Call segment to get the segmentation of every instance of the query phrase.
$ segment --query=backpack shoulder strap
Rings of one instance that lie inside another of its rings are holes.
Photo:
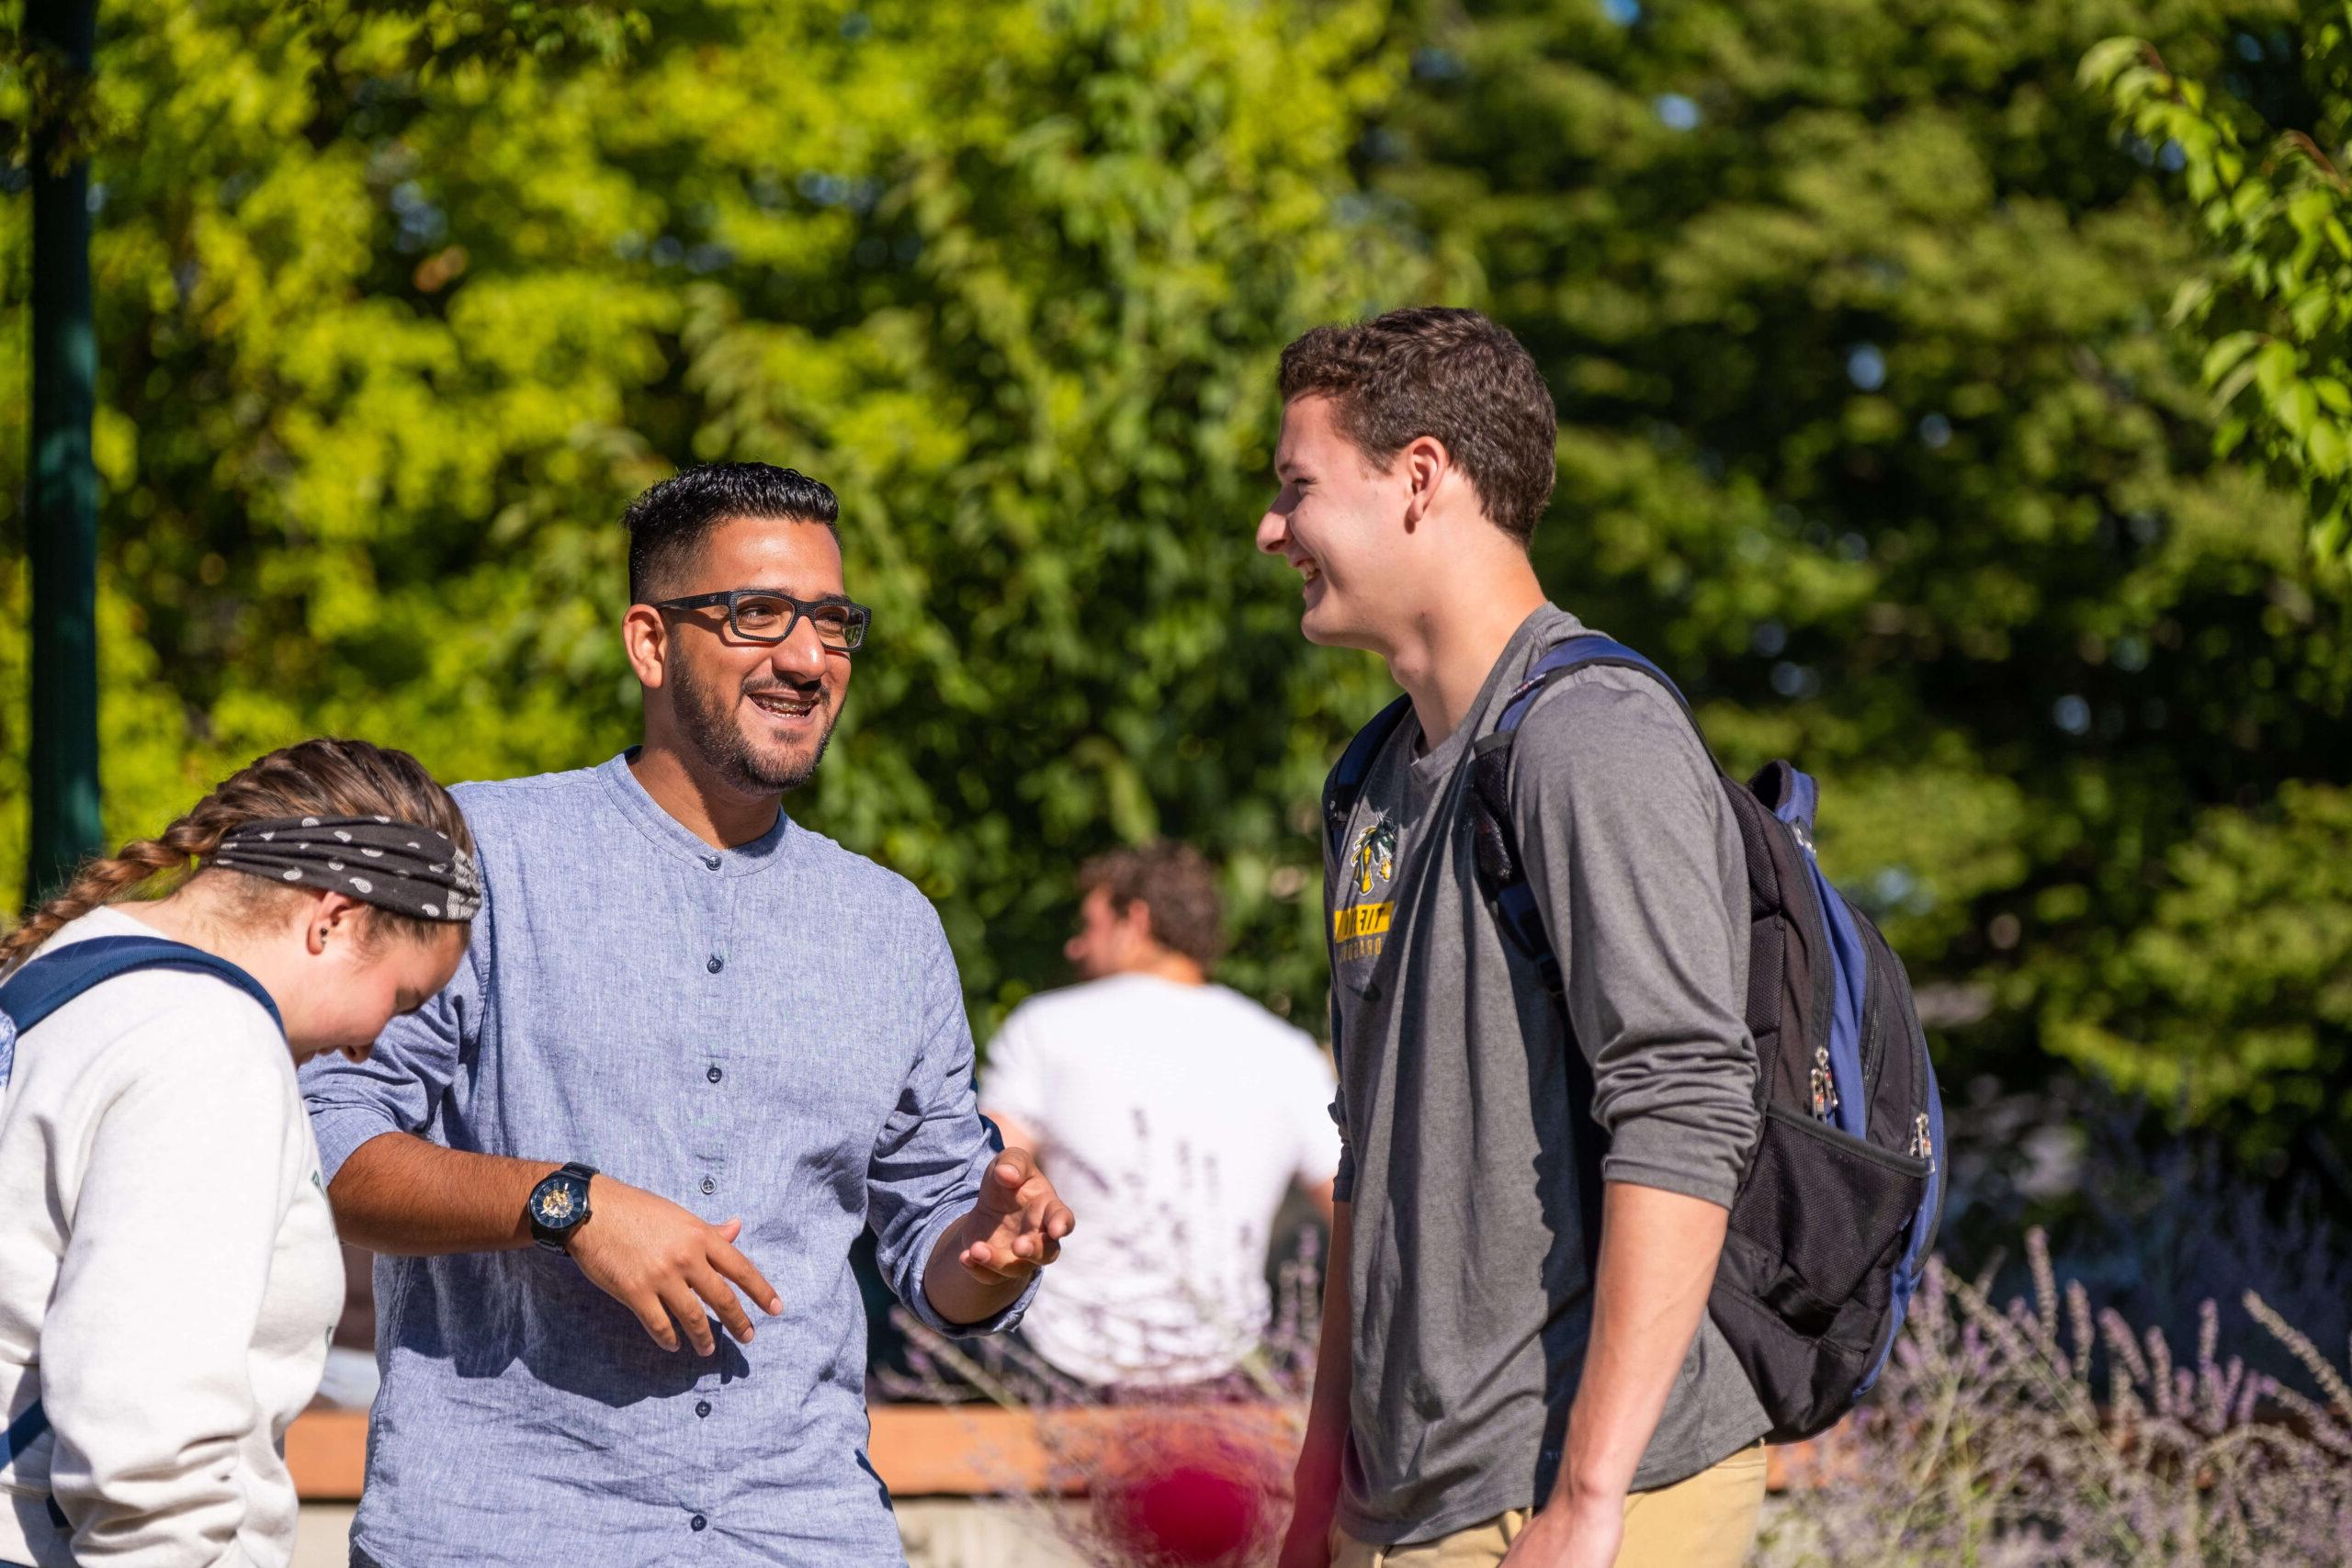
[[[1555,679],[1595,665],[1628,668],[1649,676],[1664,687],[1697,731],[1696,719],[1676,685],[1656,664],[1628,646],[1594,633],[1568,637],[1540,655],[1507,699],[1495,730],[1474,744],[1472,797],[1476,869],[1483,890],[1496,907],[1506,934],[1535,964],[1546,992],[1564,1003],[1564,978],[1527,879],[1511,826],[1509,795],[1510,757],[1516,732],[1544,691]]]
[[[24,964],[0,986],[0,1015],[5,1015],[17,1036],[26,1032],[78,996],[108,979],[141,968],[171,967],[209,974],[232,986],[259,1003],[282,1032],[284,1024],[273,998],[249,973],[228,960],[192,946],[159,937],[102,937],[78,942]]]
[[[1695,717],[1676,684],[1652,661],[1630,647],[1596,633],[1568,637],[1546,651],[1529,669],[1520,686],[1513,691],[1498,720],[1495,735],[1513,734],[1543,692],[1556,678],[1593,665],[1629,668],[1647,675],[1663,686],[1696,728]]]
[[[1329,995],[1329,1022],[1330,1043],[1335,1064],[1340,1060],[1342,1052],[1336,955],[1331,950],[1334,940],[1330,906],[1332,869],[1340,855],[1342,836],[1376,758],[1410,710],[1410,695],[1399,695],[1357,732],[1327,778],[1323,793],[1326,906],[1325,938],[1333,980]]]
[[[1323,794],[1327,868],[1340,854],[1340,840],[1378,754],[1411,708],[1409,695],[1400,695],[1359,730],[1327,779]]]

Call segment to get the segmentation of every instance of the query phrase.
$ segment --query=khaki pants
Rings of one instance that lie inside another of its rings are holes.
[[[1624,1531],[1616,1568],[1736,1568],[1745,1562],[1755,1536],[1765,1490],[1765,1449],[1758,1443],[1682,1482],[1627,1497]],[[1491,1521],[1430,1541],[1385,1549],[1357,1540],[1334,1527],[1333,1568],[1494,1568],[1530,1519],[1527,1510],[1512,1510]]]

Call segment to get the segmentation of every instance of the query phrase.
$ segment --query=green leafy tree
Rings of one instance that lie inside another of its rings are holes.
[[[2170,314],[2207,341],[2202,375],[2222,413],[2214,442],[2223,456],[2248,446],[2312,498],[2312,547],[2323,559],[2337,563],[2352,547],[2352,186],[2337,164],[2352,127],[2352,6],[2311,3],[2293,29],[2233,31],[2219,72],[2201,55],[2191,57],[2215,78],[2177,73],[2154,44],[2132,36],[2105,39],[2085,54],[2079,73],[2086,86],[2105,95],[2138,148],[2160,148],[2186,206],[2212,246],[2211,262],[2183,281]],[[2269,67],[2266,92],[2247,74],[2248,66]],[[2305,120],[2282,130],[2280,115]]]
[[[1311,654],[1295,636],[1295,582],[1250,549],[1274,423],[1272,357],[1290,334],[1399,290],[1401,250],[1373,216],[1348,209],[1350,148],[1402,73],[1384,49],[1385,7],[1358,1],[1301,8],[1180,0],[980,0],[944,28],[932,6],[791,0],[624,11],[492,5],[181,5],[126,0],[105,6],[95,107],[104,503],[107,803],[112,831],[149,828],[242,758],[313,730],[354,731],[412,748],[446,778],[593,763],[631,739],[636,697],[613,630],[624,600],[619,508],[636,490],[688,461],[750,457],[801,466],[842,491],[851,583],[878,612],[832,759],[796,812],[915,878],[943,906],[982,1021],[1024,989],[1057,979],[1074,860],[1114,838],[1183,834],[1225,860],[1241,928],[1233,976],[1277,1005],[1316,1013],[1321,992],[1311,804],[1325,758],[1376,692],[1368,661]],[[21,779],[24,654],[0,637],[1,770]],[[1,207],[0,300],[25,297],[25,201]],[[0,588],[18,626],[25,584],[11,550]],[[11,788],[6,858],[21,852],[21,790]],[[20,449],[0,452],[0,494],[16,494]],[[0,389],[0,410],[21,415],[22,375]],[[21,367],[22,310],[0,327]]]
[[[2198,270],[2199,235],[2162,199],[2157,149],[2117,147],[2105,104],[2075,87],[2072,66],[2102,36],[2136,29],[2184,59],[2214,62],[2224,29],[2218,6],[2060,0],[1954,6],[1944,0],[1598,1],[1490,4],[1437,17],[1416,60],[1418,88],[1374,135],[1382,186],[1432,231],[1464,297],[1491,302],[1550,370],[1563,414],[1561,494],[1537,547],[1555,596],[1669,662],[1735,766],[1792,752],[1825,777],[1824,852],[1833,874],[1876,911],[1923,982],[1957,1093],[1981,1070],[2029,1083],[2048,1071],[2046,1051],[2164,1094],[2185,1032],[2200,1037],[2194,1111],[2237,1118],[2253,1149],[2270,1156],[2315,1127],[2352,1134],[2352,1094],[2324,1078],[2344,1036],[2324,1019],[2292,1049],[2265,1040],[2286,1007],[2256,1004],[2264,984],[2188,923],[2233,853],[2283,870],[2327,831],[2298,782],[2340,780],[2352,623],[2336,582],[2311,570],[2300,502],[2213,455],[2208,400],[2163,317],[2181,279]],[[2273,922],[2330,897],[2311,880],[2239,895]],[[2251,9],[2260,28],[2290,14],[2282,3]]]

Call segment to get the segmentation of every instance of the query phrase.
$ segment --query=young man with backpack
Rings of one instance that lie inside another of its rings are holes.
[[[1308,640],[1379,653],[1408,697],[1355,748],[1328,803],[1326,884],[1343,1152],[1319,1365],[1283,1566],[1730,1568],[1747,1553],[1764,1490],[1762,1438],[1777,1425],[1708,1309],[1731,1209],[1759,1137],[1758,1048],[1747,1023],[1750,895],[1742,835],[1709,755],[1670,687],[1628,662],[1588,663],[1526,682],[1539,660],[1589,630],[1545,599],[1526,548],[1554,488],[1555,412],[1530,355],[1510,334],[1475,311],[1419,308],[1306,334],[1283,352],[1277,495],[1256,541],[1299,570]],[[1527,939],[1514,942],[1498,883],[1515,892]]]

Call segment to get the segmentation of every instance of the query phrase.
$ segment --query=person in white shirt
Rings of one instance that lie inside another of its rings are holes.
[[[1023,1324],[1021,1337],[1056,1371],[1088,1387],[1160,1390],[1215,1381],[1234,1371],[1264,1338],[1272,1307],[1265,1270],[1272,1224],[1294,1183],[1306,1189],[1328,1224],[1340,1145],[1329,1112],[1335,1074],[1312,1038],[1208,976],[1224,945],[1215,875],[1196,851],[1165,843],[1110,852],[1081,869],[1080,930],[1064,949],[1084,983],[1029,998],[1013,1010],[990,1045],[980,1103],[1009,1145],[1030,1148],[1072,1206],[1088,1215],[1088,1244],[1069,1248]]]
[[[0,940],[0,1563],[125,1568],[283,1566],[293,1552],[299,1505],[279,1446],[318,1385],[345,1280],[295,1064],[328,1049],[361,1057],[393,1015],[416,1009],[448,983],[464,952],[480,886],[462,816],[414,759],[361,742],[317,739],[269,753],[231,777],[162,834],[87,863],[67,889]],[[83,967],[76,945],[108,939],[115,960],[164,939],[165,962],[98,980],[26,1026],[62,973]],[[134,901],[159,876],[184,878],[164,897]]]

